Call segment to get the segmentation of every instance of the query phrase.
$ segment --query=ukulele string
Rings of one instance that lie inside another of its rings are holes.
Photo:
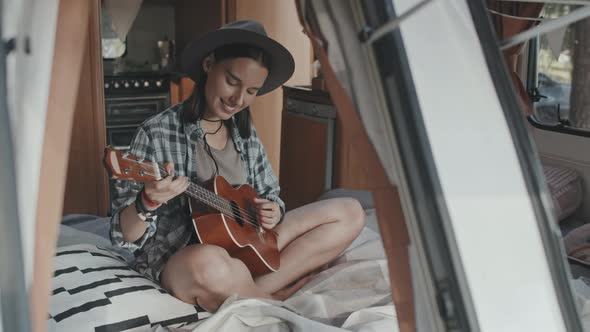
[[[188,191],[193,197],[202,199],[205,203],[215,208],[220,212],[229,216],[235,219],[235,217],[231,211],[224,208],[221,204],[231,207],[231,205],[229,201],[204,188],[195,189],[195,185],[191,183]],[[238,206],[237,210],[247,217],[246,218],[242,217],[242,220],[256,228],[260,228],[261,227],[255,215],[252,214],[248,211]],[[122,156],[123,159],[134,162],[143,166],[154,166],[151,164],[147,164],[141,161],[130,158],[126,156]],[[164,176],[168,175],[167,171],[158,164],[158,169]],[[155,174],[144,170],[144,174],[150,175],[154,177],[162,176],[162,174]],[[200,191],[201,193],[205,192],[206,197],[199,197],[198,192]]]
[[[193,193],[198,192],[203,192],[213,201],[218,201],[215,207],[217,208],[224,205],[228,206],[230,209],[227,214],[231,217],[232,215],[231,203],[224,198],[205,188],[196,185],[191,182],[189,185],[189,188],[193,187]],[[244,209],[237,205],[237,210],[243,215],[249,217],[249,220],[252,225],[258,225],[258,222],[256,214],[253,214],[249,211]],[[159,171],[165,175],[169,175],[166,170],[162,166],[158,165]]]
[[[201,199],[206,200],[206,204],[207,203],[215,208],[221,212],[235,219],[236,219],[235,213],[232,210],[230,203],[224,204],[219,202],[215,202],[216,198],[215,197],[205,198],[201,197]],[[253,216],[247,211],[237,206],[237,209],[246,217],[242,217],[243,220],[250,224],[254,226],[260,226],[255,220],[253,222]],[[192,188],[188,187],[187,192],[192,196],[199,199],[198,191],[196,191]]]
[[[206,195],[205,199],[207,199],[206,203],[211,204],[221,212],[223,212],[234,219],[235,217],[231,203],[231,202],[209,190],[191,183],[187,189],[188,192],[193,194],[193,197],[198,198],[199,193]],[[247,222],[255,226],[260,226],[257,220],[257,216],[249,211],[244,209],[238,205],[236,205],[236,209],[241,215],[246,217]],[[163,172],[166,174],[165,169],[159,169]],[[243,216],[242,219],[245,219]]]
[[[196,199],[201,198],[205,201],[204,202],[223,212],[231,216],[231,211],[226,210],[222,205],[231,206],[230,202],[217,195],[210,191],[204,188],[195,185],[191,183],[193,187],[192,193]],[[158,168],[161,174],[157,175],[147,171],[144,171],[144,173],[155,177],[162,176],[162,175],[167,176],[168,174],[165,169],[158,165]],[[141,161],[123,157],[128,160],[139,164],[143,166],[153,166],[153,164],[147,164]],[[240,208],[239,211],[251,218],[256,217],[247,211]],[[200,196],[206,195],[206,197],[199,197],[198,192],[202,193]]]

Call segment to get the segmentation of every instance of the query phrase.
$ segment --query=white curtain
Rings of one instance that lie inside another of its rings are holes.
[[[337,0],[311,1],[312,8],[324,39],[328,41],[328,54],[331,65],[341,84],[352,98],[361,119],[371,142],[391,183],[398,186],[399,177],[397,171],[399,167],[398,152],[391,119],[383,96],[378,93],[381,89],[377,87],[377,83],[368,78],[371,77],[370,69],[366,62],[367,56],[357,42],[342,42],[342,36],[358,35],[353,25],[345,23],[354,21],[353,14],[346,6],[342,6]],[[415,245],[409,245],[409,251],[417,327],[418,331],[435,331],[437,313],[431,311],[433,307],[427,302],[431,301],[425,291],[425,278]],[[416,240],[410,234],[412,243]],[[395,279],[390,282],[395,283]]]
[[[391,183],[397,185],[397,178],[395,162],[397,148],[394,143],[392,123],[389,113],[377,111],[388,109],[382,106],[385,102],[381,95],[375,98],[375,92],[380,91],[375,82],[369,79],[370,75],[366,65],[367,55],[360,52],[357,43],[341,43],[340,35],[357,35],[353,25],[341,23],[346,16],[348,22],[354,21],[353,15],[346,6],[342,6],[338,1],[314,1],[309,3],[313,9],[324,38],[329,41],[328,54],[332,67],[340,82],[354,101],[364,126]],[[333,19],[337,16],[341,19]]]
[[[48,101],[59,0],[34,1],[30,0],[5,0],[3,4],[2,28],[3,40],[16,39],[16,49],[7,57],[7,93],[10,119],[15,153],[17,194],[18,204],[18,211],[21,228],[22,245],[26,284],[28,288],[32,279],[36,212],[41,158]],[[26,38],[29,37],[29,54],[25,54]]]

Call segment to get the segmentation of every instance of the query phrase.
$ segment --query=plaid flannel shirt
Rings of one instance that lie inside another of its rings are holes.
[[[178,196],[159,208],[157,220],[150,222],[143,236],[134,242],[124,241],[120,221],[121,211],[133,202],[143,185],[133,181],[121,181],[116,186],[116,194],[114,202],[114,213],[111,219],[110,236],[113,245],[133,251],[136,258],[133,266],[137,271],[157,281],[168,259],[176,252],[188,244],[194,231],[190,217],[187,198],[183,195]],[[170,161],[174,163],[175,175],[186,176],[196,183],[196,164],[194,148],[197,141],[203,139],[204,132],[197,123],[184,123],[182,119],[183,104],[177,104],[145,121],[137,130],[131,144],[130,153],[142,158],[162,164]],[[261,197],[278,203],[283,216],[285,211],[285,205],[279,197],[280,188],[267,157],[265,150],[252,126],[252,136],[248,139],[242,139],[236,126],[232,121],[231,138],[246,170],[248,184],[252,186]]]

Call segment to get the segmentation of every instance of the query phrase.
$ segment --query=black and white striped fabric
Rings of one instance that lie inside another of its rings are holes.
[[[149,331],[159,326],[180,327],[197,321],[211,315],[199,307],[187,304],[171,296],[155,282],[131,269],[123,258],[108,250],[95,245],[81,244],[59,248],[54,260],[53,292],[50,301],[48,324],[48,330],[64,332],[101,331],[107,332],[124,331]]]

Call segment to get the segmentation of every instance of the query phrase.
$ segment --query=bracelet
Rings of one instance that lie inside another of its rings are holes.
[[[157,220],[157,209],[151,211],[146,208],[143,203],[141,198],[143,190],[141,191],[140,191],[136,197],[135,204],[136,213],[140,219],[146,222],[153,222]]]
[[[143,198],[147,204],[148,206],[153,207],[157,207],[161,204],[159,203],[154,201],[149,198],[144,189],[143,191],[142,189],[141,194],[141,198]]]

